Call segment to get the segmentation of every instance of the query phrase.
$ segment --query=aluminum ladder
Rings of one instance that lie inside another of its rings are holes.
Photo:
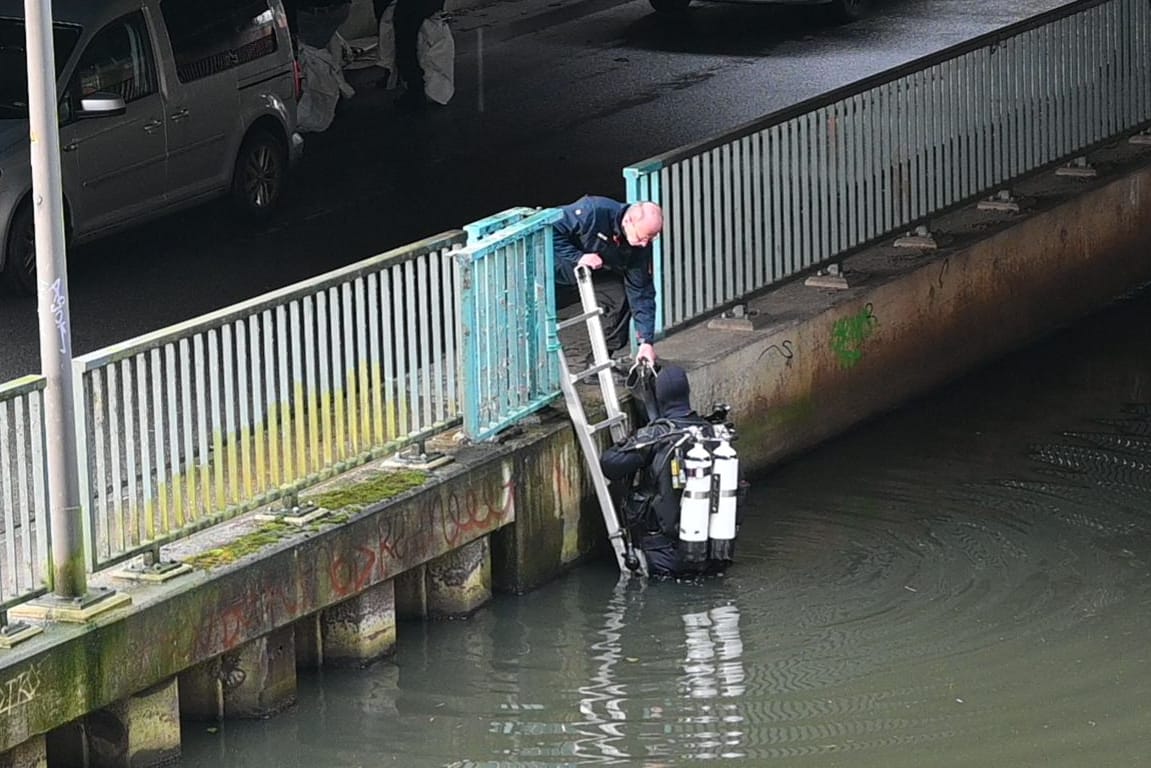
[[[607,428],[615,442],[623,441],[629,434],[629,417],[620,408],[612,371],[613,363],[608,353],[601,322],[602,310],[596,303],[590,269],[578,266],[575,271],[583,312],[577,316],[558,322],[555,348],[559,358],[561,386],[594,487],[610,542],[622,575],[647,575],[647,565],[642,550],[635,546],[626,527],[622,525],[608,486],[608,482],[600,468],[600,451],[595,434]],[[558,331],[578,324],[584,324],[588,333],[593,355],[593,364],[583,372],[571,373]],[[598,423],[589,423],[577,387],[579,381],[597,375],[607,417]]]

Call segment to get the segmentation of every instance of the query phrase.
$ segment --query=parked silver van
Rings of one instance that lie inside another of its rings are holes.
[[[181,208],[230,193],[239,207],[252,215],[266,214],[275,206],[285,189],[289,167],[302,153],[302,140],[296,131],[297,70],[286,15],[280,0],[53,0],[63,186],[69,244],[80,243]],[[24,0],[0,0],[0,274],[9,287],[28,295],[36,291],[29,141]]]

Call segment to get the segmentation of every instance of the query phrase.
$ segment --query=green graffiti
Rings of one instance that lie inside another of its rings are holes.
[[[839,360],[842,367],[850,368],[856,365],[863,357],[863,344],[872,334],[878,322],[873,313],[873,306],[869,303],[855,315],[838,319],[832,329],[831,346]]]

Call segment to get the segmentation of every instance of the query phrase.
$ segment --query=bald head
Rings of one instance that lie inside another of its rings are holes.
[[[638,202],[628,206],[622,220],[622,227],[629,244],[636,247],[645,247],[662,231],[663,223],[663,215],[660,206],[651,202]]]

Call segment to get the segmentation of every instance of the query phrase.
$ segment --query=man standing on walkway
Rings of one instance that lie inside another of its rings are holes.
[[[652,275],[652,240],[662,231],[663,217],[661,208],[653,202],[624,203],[605,197],[589,195],[561,208],[564,216],[554,226],[557,289],[570,295],[557,297],[561,305],[566,304],[572,291],[578,291],[575,270],[578,265],[591,268],[596,301],[603,310],[602,322],[609,356],[629,347],[630,325],[634,315],[638,345],[637,358],[644,358],[654,365],[655,288]]]
[[[444,8],[444,0],[373,0],[377,24],[389,5],[394,1],[395,63],[399,76],[405,82],[405,91],[396,101],[396,106],[406,110],[421,111],[427,107],[428,101],[425,90],[425,74],[419,60],[418,50],[420,28],[426,20]]]

